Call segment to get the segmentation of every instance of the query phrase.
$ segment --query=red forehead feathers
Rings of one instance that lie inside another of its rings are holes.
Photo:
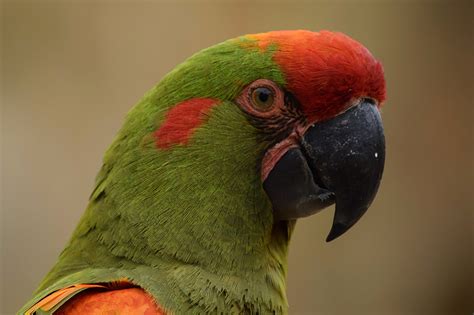
[[[375,99],[379,105],[384,101],[386,96],[383,70],[381,65],[363,45],[341,33],[324,31],[316,32],[302,31],[281,31],[249,35],[248,37],[258,40],[258,46],[265,51],[269,45],[276,44],[276,51],[274,55],[274,59],[284,72],[287,85],[286,88],[296,96],[303,106],[303,110],[310,121],[321,120],[332,117],[344,110],[356,99],[362,97],[369,97]]]

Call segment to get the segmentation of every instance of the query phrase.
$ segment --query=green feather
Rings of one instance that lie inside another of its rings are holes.
[[[72,284],[113,281],[122,278],[127,278],[149,291],[163,308],[176,314],[231,313],[287,314],[285,280],[287,265],[287,248],[294,222],[273,224],[271,205],[262,188],[259,170],[261,159],[269,143],[249,121],[234,100],[246,85],[259,78],[267,78],[283,86],[285,81],[282,73],[272,58],[275,46],[262,51],[249,39],[243,37],[225,42],[199,52],[173,70],[130,111],[122,128],[106,154],[87,208],[78,226],[56,264],[40,285],[35,297],[24,307],[23,311],[45,296],[58,289]],[[156,147],[152,134],[161,124],[167,111],[181,101],[197,97],[208,97],[223,101],[210,111],[207,122],[197,129],[187,145],[177,145],[165,150]]]

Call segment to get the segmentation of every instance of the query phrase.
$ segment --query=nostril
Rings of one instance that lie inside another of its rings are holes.
[[[361,98],[361,103],[368,103],[375,106],[376,104],[377,106],[377,101],[375,99],[368,97],[365,97]]]

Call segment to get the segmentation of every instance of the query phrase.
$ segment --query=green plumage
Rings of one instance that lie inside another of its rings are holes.
[[[23,311],[43,297],[59,288],[77,283],[103,282],[127,278],[151,293],[163,308],[177,314],[230,313],[287,313],[285,285],[287,246],[294,223],[273,224],[271,205],[262,188],[259,167],[264,152],[269,145],[259,130],[252,125],[234,100],[246,85],[259,78],[266,78],[284,86],[283,74],[272,59],[273,47],[263,51],[252,45],[250,39],[240,38],[231,40],[201,51],[173,70],[132,109],[113,143],[106,153],[88,207],[72,237],[56,264],[40,285],[35,297],[26,305]],[[153,132],[159,128],[168,110],[181,101],[197,97],[213,98],[223,101],[209,112],[208,120],[196,130],[187,145],[177,145],[165,150],[156,148]]]

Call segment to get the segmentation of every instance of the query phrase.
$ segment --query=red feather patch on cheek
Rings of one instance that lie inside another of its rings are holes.
[[[187,144],[193,133],[206,119],[206,114],[210,111],[213,106],[217,105],[220,101],[215,99],[205,98],[193,98],[179,103],[169,110],[164,121],[154,134],[157,147],[161,149],[167,149],[176,144]]]

